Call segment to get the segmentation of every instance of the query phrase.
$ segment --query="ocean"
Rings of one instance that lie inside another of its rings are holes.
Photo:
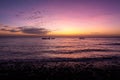
[[[83,39],[75,38],[57,38],[49,40],[45,40],[40,38],[41,37],[31,38],[14,38],[10,37],[12,38],[0,38],[0,60],[4,60],[21,59],[28,59],[45,60],[50,61],[52,60],[57,61],[58,59],[61,60],[68,60],[88,58],[93,58],[110,57],[115,56],[119,57],[120,55],[120,38],[87,38]]]

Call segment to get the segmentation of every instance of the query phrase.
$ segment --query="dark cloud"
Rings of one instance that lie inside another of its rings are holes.
[[[5,27],[10,27],[8,26],[2,26]]]
[[[4,31],[8,31],[6,29],[2,28],[0,30]]]
[[[17,29],[21,29],[20,30],[25,28],[23,27],[17,27]]]
[[[3,31],[15,32],[20,32],[20,31],[16,29],[12,29],[2,28],[0,30]]]
[[[2,24],[1,24],[0,23],[0,28],[1,28],[10,27]]]
[[[44,28],[24,28],[20,30],[22,31],[20,32],[31,34],[47,34],[49,31],[50,33],[50,31]]]
[[[44,28],[40,28],[27,26],[19,27],[15,28],[7,26],[0,28],[1,31],[7,31],[15,33],[16,32],[20,32],[30,34],[37,34],[44,35],[50,32],[50,30]]]
[[[21,32],[18,30],[12,29],[10,30],[8,31],[10,32]]]

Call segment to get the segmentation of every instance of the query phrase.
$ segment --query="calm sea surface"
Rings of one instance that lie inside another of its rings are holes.
[[[39,60],[45,59],[64,58],[62,59],[68,58],[72,59],[81,58],[90,58],[105,57],[116,56],[120,56],[120,38],[87,38],[83,39],[75,38],[58,38],[51,40],[43,40],[40,38],[0,38],[0,60],[11,59],[41,59]]]

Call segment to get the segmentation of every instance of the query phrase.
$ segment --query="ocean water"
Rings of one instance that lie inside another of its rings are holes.
[[[73,59],[90,58],[109,57],[114,56],[120,56],[120,38],[87,38],[83,39],[75,38],[58,38],[50,40],[42,40],[42,39],[38,37],[39,38],[0,38],[0,60],[23,59],[34,59],[45,60],[45,59],[49,60],[58,58],[61,59]]]

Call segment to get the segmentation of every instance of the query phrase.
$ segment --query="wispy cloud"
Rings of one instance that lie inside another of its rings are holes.
[[[27,20],[35,20],[43,18],[42,13],[40,10],[32,10],[34,11],[29,11],[29,13],[24,11],[21,11],[16,14],[15,17],[20,18]]]

